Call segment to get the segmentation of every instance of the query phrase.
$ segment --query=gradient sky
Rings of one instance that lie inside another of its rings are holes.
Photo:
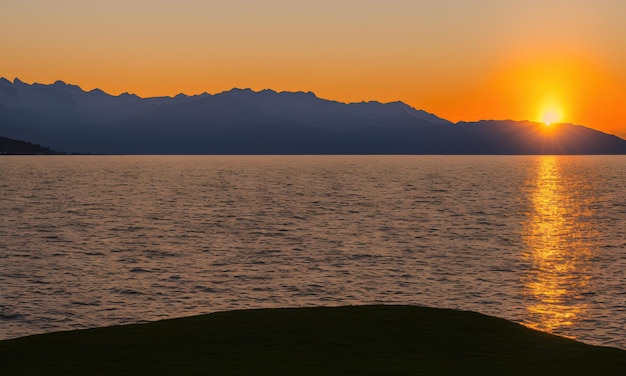
[[[232,87],[314,92],[320,97],[347,102],[368,100],[389,101],[399,100],[454,121],[488,119],[542,120],[546,112],[552,111],[560,121],[581,124],[626,137],[626,0],[389,0],[383,1],[361,0],[308,1],[286,0],[171,1],[157,0],[0,0],[0,76],[10,79],[17,77],[26,82],[53,83],[57,78],[89,90],[97,87],[115,95],[125,91],[147,96],[224,92]]]

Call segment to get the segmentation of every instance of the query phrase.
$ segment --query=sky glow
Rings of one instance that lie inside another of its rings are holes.
[[[626,137],[626,20],[626,2],[621,0],[528,0],[352,1],[284,1],[274,0],[192,1],[134,0],[84,1],[10,0],[0,2],[0,75],[11,80],[16,77],[26,82],[53,83],[57,78],[89,90],[97,87],[114,94],[127,91],[147,96],[222,92],[233,87],[315,92],[320,97],[347,102],[368,100],[389,101],[400,100],[453,121],[489,119],[543,120],[547,100],[559,102],[560,121],[584,125]]]

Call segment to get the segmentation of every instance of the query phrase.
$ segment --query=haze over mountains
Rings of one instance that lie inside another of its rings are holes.
[[[560,124],[547,127],[543,124],[524,121],[483,121],[472,123],[453,123],[400,102],[387,103],[365,102],[348,104],[322,99],[309,92],[278,92],[267,90],[257,92],[247,89],[236,89],[213,95],[205,93],[192,96],[141,98],[128,92],[114,97],[98,89],[87,92],[77,86],[58,81],[50,85],[25,83],[16,78],[13,82],[0,77],[0,136],[42,144],[55,150],[84,153],[123,154],[626,154],[626,140],[578,125]]]

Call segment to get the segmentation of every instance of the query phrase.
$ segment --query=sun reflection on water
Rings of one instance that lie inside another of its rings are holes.
[[[527,304],[527,317],[524,324],[532,328],[549,332],[559,333],[561,328],[575,326],[576,322],[584,318],[587,307],[581,296],[587,291],[591,273],[591,258],[593,254],[593,245],[592,240],[597,234],[588,220],[591,216],[591,201],[590,188],[584,181],[571,179],[563,170],[563,158],[551,156],[539,157],[531,195],[531,212],[523,230],[527,248],[523,256],[531,267],[523,280]]]

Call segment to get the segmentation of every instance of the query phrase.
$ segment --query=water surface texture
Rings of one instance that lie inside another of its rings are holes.
[[[382,303],[414,304],[476,311],[513,320],[538,329],[597,344],[626,348],[626,157],[582,156],[578,157],[424,156],[57,156],[5,157],[0,158],[0,339],[53,331],[131,323],[234,309]]]

